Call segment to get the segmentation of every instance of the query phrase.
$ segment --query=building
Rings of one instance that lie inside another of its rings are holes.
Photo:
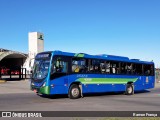
[[[29,72],[30,71],[33,64],[35,55],[40,52],[43,52],[44,50],[44,35],[42,33],[36,32],[30,32],[28,35],[28,39],[29,45],[28,43],[29,49],[28,54],[17,51],[10,50],[6,49],[0,48],[0,68],[1,72],[0,73],[2,74],[6,74],[7,72],[7,70],[12,70],[8,72],[13,72],[14,69],[15,70],[19,70],[21,68],[25,68],[28,74]]]
[[[28,56],[27,54],[21,52],[9,50],[1,48],[0,51],[0,75],[3,74],[1,75],[15,74],[19,74],[21,72],[21,68],[23,68],[23,66]]]
[[[29,48],[28,55],[27,59],[23,66],[23,67],[27,69],[27,72],[31,71],[31,69],[33,65],[35,56],[36,56],[36,54],[44,51],[44,37],[43,33],[37,32],[29,32],[28,37],[28,43],[29,41],[28,46]]]
[[[29,58],[32,59],[34,58],[37,53],[45,51],[44,50],[44,35],[42,33],[36,32],[30,32],[28,38],[29,38],[28,42],[29,40]]]

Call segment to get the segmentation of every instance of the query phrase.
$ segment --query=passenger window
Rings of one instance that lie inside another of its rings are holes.
[[[142,68],[142,64],[133,64],[133,71],[135,75],[142,75],[143,73]]]
[[[100,73],[100,60],[92,60],[92,64],[94,68],[94,72],[96,73]]]
[[[111,67],[111,73],[114,74],[119,74],[120,73],[120,69],[119,62],[110,62],[111,64],[110,63]]]
[[[122,61],[121,66],[121,74],[126,74],[127,70],[126,72],[126,63],[123,63]]]
[[[53,62],[52,64],[51,73],[67,73],[68,63],[63,60],[63,58],[59,57],[57,57]]]
[[[73,58],[72,61],[72,72],[79,73],[86,73],[87,69],[86,64],[86,60],[85,59]]]
[[[105,73],[106,71],[106,65],[105,61],[101,61],[100,64],[100,69],[101,73]]]
[[[143,65],[144,71],[144,75],[153,75],[153,66],[151,65]]]
[[[111,70],[110,66],[111,68],[110,63],[111,62],[106,62],[106,73],[109,74],[110,74],[110,68]]]
[[[100,60],[90,60],[89,68],[89,72],[92,73],[100,73],[101,72],[100,69]]]
[[[133,66],[132,68],[132,63],[128,63],[127,62],[126,67],[127,74],[132,74],[132,72]]]

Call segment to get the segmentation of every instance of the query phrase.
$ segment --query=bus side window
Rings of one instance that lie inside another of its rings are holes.
[[[112,74],[119,74],[120,72],[120,67],[119,62],[111,62],[111,68]]]
[[[62,71],[60,72],[67,73],[67,62],[64,62],[63,60],[62,65]]]
[[[131,63],[127,63],[126,67],[127,73],[128,74],[132,74],[132,64]]]
[[[126,63],[123,63],[122,61],[121,66],[121,74],[126,74],[126,68],[125,70],[126,66]]]
[[[76,60],[72,60],[72,72],[79,72],[79,68],[78,61]]]
[[[93,60],[94,70],[95,73],[100,73],[101,72],[100,69],[100,61],[98,60]]]
[[[135,75],[136,75],[136,68],[135,64],[132,64],[132,74]]]
[[[117,69],[116,67],[117,71],[117,74],[120,74],[120,62],[115,63],[117,64]]]
[[[89,61],[88,68],[88,72],[91,73],[101,73],[101,65],[100,60],[96,60],[92,59],[90,60]]]
[[[94,66],[92,61],[94,60],[90,60],[89,64],[89,68],[88,72],[90,73],[94,73]]]
[[[95,66],[91,65],[89,71],[91,73],[95,72],[94,71],[94,67]]]
[[[116,74],[116,64],[112,64],[112,73],[115,74]]]
[[[153,75],[153,66],[151,65],[143,65],[144,70],[144,74],[147,75]]]
[[[51,74],[55,73],[56,71],[56,66],[54,62],[53,61],[51,68]]]
[[[143,73],[142,68],[142,64],[135,64],[135,74],[138,75],[142,75]]]
[[[72,72],[74,72],[79,71],[75,69],[79,69],[77,68],[78,66],[74,64],[72,64]]]
[[[55,73],[53,72],[60,73],[67,73],[67,71],[68,63],[63,60],[63,59],[59,57],[52,62],[51,73]]]
[[[109,74],[110,74],[110,62],[106,62],[106,73]]]
[[[100,64],[100,67],[101,73],[105,73],[106,65],[104,61],[103,60]]]
[[[111,74],[115,74],[115,68],[113,67],[115,67],[113,62],[110,62],[110,72]]]
[[[77,58],[73,58],[72,61],[72,72],[79,73],[86,73],[87,69],[86,64],[86,60],[84,59]]]

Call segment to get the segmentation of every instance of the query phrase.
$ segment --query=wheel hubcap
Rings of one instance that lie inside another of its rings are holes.
[[[129,94],[132,93],[132,87],[130,87],[129,86],[128,91]]]
[[[71,92],[74,97],[77,97],[79,95],[79,91],[78,88],[73,88]]]

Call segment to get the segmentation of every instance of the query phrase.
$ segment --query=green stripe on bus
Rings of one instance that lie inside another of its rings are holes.
[[[129,82],[135,82],[139,79],[137,78],[80,78],[76,81],[79,81],[83,84],[125,84]]]

